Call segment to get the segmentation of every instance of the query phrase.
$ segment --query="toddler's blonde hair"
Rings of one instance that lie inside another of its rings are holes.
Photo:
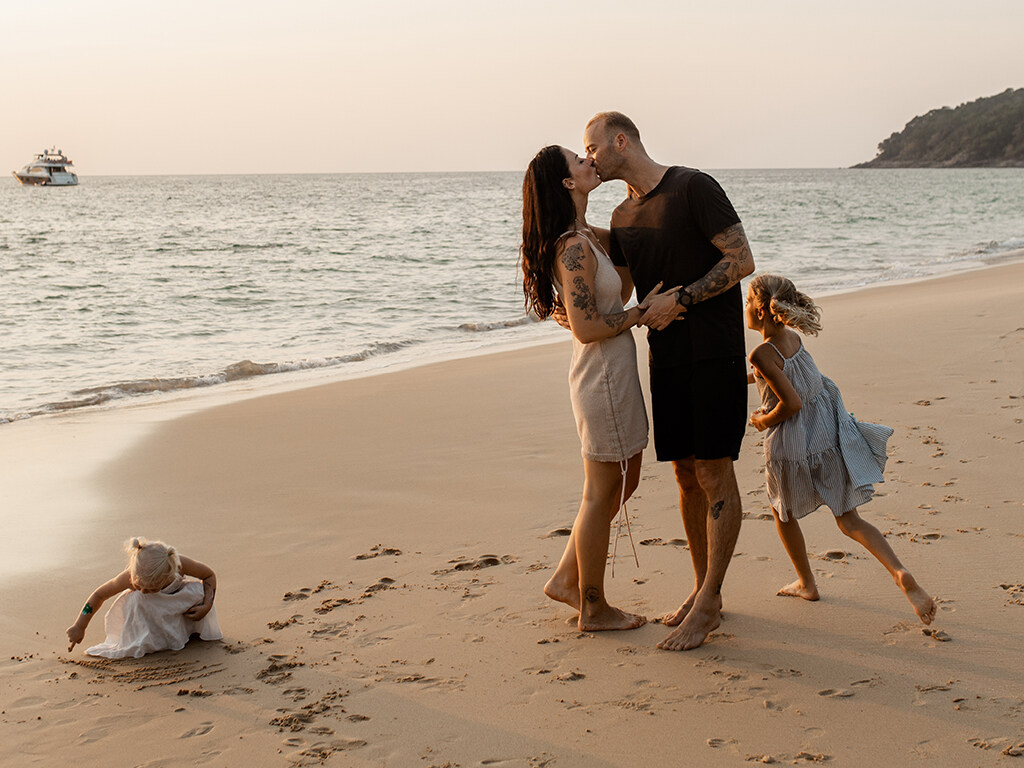
[[[163,587],[180,572],[180,559],[176,549],[160,541],[149,541],[141,537],[135,537],[125,542],[125,549],[129,556],[128,567],[133,585],[140,589],[158,589]]]
[[[820,309],[809,296],[799,291],[789,279],[777,275],[763,274],[754,278],[749,285],[749,291],[757,306],[766,310],[775,322],[791,327],[805,334],[817,336],[822,327],[820,321]]]

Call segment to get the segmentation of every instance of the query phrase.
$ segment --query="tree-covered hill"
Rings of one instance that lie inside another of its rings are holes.
[[[960,167],[1024,167],[1024,88],[1007,90],[997,95],[962,104],[955,108],[943,107],[914,118],[900,132],[894,133],[878,145],[879,153],[873,160],[854,166],[858,168]]]

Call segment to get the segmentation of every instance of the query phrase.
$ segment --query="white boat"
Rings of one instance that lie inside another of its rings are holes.
[[[71,168],[72,162],[58,148],[50,148],[37,155],[19,171],[12,172],[22,185],[57,186],[69,186],[78,184],[78,177]]]

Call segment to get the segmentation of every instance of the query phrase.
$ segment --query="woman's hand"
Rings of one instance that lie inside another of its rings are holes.
[[[73,650],[74,646],[82,642],[85,634],[85,628],[80,626],[76,623],[66,630],[67,635],[70,642],[68,649],[69,652]]]
[[[192,621],[201,621],[212,609],[212,603],[208,603],[204,601],[189,608],[183,615],[188,619]]]

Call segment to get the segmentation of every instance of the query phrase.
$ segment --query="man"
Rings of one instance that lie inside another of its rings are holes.
[[[645,295],[660,280],[667,286],[683,286],[677,294],[656,298],[640,322],[649,328],[651,399],[657,460],[672,462],[680,492],[680,504],[695,573],[694,591],[663,623],[676,628],[657,647],[669,650],[687,650],[700,646],[721,620],[721,588],[738,536],[743,512],[733,467],[746,426],[747,383],[741,279],[754,271],[754,261],[740,220],[723,190],[713,178],[694,169],[659,165],[647,154],[634,123],[622,113],[606,112],[594,116],[585,128],[584,145],[602,180],[622,179],[628,185],[628,197],[615,209],[611,221],[611,258],[618,268],[628,267],[638,295]]]

